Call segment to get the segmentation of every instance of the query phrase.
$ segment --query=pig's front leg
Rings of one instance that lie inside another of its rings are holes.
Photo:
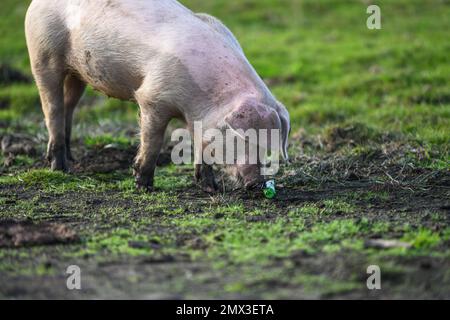
[[[141,132],[139,149],[134,166],[134,174],[136,181],[136,185],[138,189],[142,189],[148,192],[153,191],[154,176],[157,160],[163,144],[165,131],[170,120],[170,118],[164,110],[158,110],[157,107],[143,104],[140,108],[140,122]]]
[[[195,177],[196,181],[202,188],[205,192],[210,193],[216,193],[218,190],[218,186],[215,180],[214,172],[212,166],[205,164],[196,164],[195,167]]]

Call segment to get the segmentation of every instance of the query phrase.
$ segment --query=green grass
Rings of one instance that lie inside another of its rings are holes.
[[[130,147],[131,142],[129,138],[122,136],[113,136],[110,134],[107,134],[103,135],[99,135],[86,137],[84,142],[86,146],[94,148],[102,148],[109,145],[113,145],[113,146],[121,148],[125,148]]]
[[[330,200],[326,200],[320,203],[313,203],[298,207],[290,211],[289,215],[292,217],[301,216],[311,217],[318,216],[330,216],[342,214],[349,214],[355,212],[356,209],[355,206],[350,203],[344,201],[331,199]]]
[[[450,118],[448,76],[450,69],[447,38],[449,6],[444,2],[435,0],[423,1],[383,1],[379,4],[386,19],[381,31],[369,31],[365,26],[366,17],[364,4],[358,1],[347,1],[329,0],[319,3],[312,1],[246,1],[240,3],[220,0],[209,3],[201,1],[181,1],[197,11],[204,11],[218,16],[236,33],[250,60],[264,79],[281,79],[272,86],[274,91],[290,110],[294,131],[302,127],[312,131],[319,130],[327,124],[356,121],[376,127],[382,131],[400,132],[425,144],[440,148],[440,152],[448,153],[448,138],[450,134]],[[22,26],[25,9],[29,1],[6,0],[2,4],[4,14],[0,26],[0,61],[14,66],[30,74]],[[14,110],[36,110],[37,92],[32,85],[14,85],[0,90],[0,98],[7,97]],[[135,109],[115,100],[105,101],[101,99],[97,108],[82,111],[79,116],[83,121],[108,115],[114,110],[131,121],[135,120]],[[19,117],[20,113],[9,114],[3,110],[1,116],[9,119]]]
[[[196,263],[205,263],[221,275],[232,275],[218,285],[226,293],[263,293],[263,297],[291,297],[268,290],[277,280],[285,287],[331,295],[358,290],[365,285],[357,271],[342,272],[342,266],[324,268],[344,255],[350,267],[372,261],[383,261],[386,274],[394,275],[408,272],[396,262],[415,258],[434,257],[448,259],[450,235],[447,215],[434,202],[432,210],[414,201],[424,192],[440,191],[450,168],[449,142],[450,132],[450,44],[448,40],[450,6],[446,0],[382,0],[377,3],[382,8],[383,30],[369,31],[366,27],[366,3],[362,1],[316,0],[213,0],[181,0],[195,11],[207,12],[221,18],[237,36],[251,62],[276,95],[289,108],[292,124],[291,165],[280,180],[281,200],[271,201],[236,192],[211,196],[196,192],[191,166],[158,168],[155,179],[156,192],[149,194],[136,191],[130,169],[106,174],[65,174],[31,166],[42,157],[21,155],[14,159],[11,167],[0,172],[0,219],[21,219],[36,222],[61,220],[70,222],[82,238],[81,243],[56,248],[0,249],[0,272],[10,275],[48,276],[61,271],[45,264],[47,259],[83,258],[93,263],[160,257],[167,254]],[[106,98],[89,88],[75,114],[74,146],[94,153],[108,144],[125,151],[139,143],[136,134],[138,108],[135,104]],[[45,149],[46,131],[35,84],[0,85],[0,134],[23,133],[39,139],[38,153]],[[0,62],[31,76],[23,30],[23,18],[29,1],[2,0],[0,16]],[[366,240],[379,237],[407,242],[412,247],[380,249],[365,247]],[[343,188],[353,183],[345,171],[361,173],[372,188],[359,187]],[[400,174],[407,170],[432,178],[422,181],[415,175],[409,181]],[[318,261],[315,269],[304,268],[302,255]],[[387,163],[387,169],[397,168],[398,176],[376,170],[380,163]],[[0,162],[4,161],[7,155],[0,155]],[[100,203],[92,206],[91,199]]]
[[[37,169],[35,170],[31,170],[15,175],[4,176],[0,177],[0,181],[2,184],[13,185],[21,185],[27,187],[36,187],[50,193],[58,193],[62,194],[69,191],[82,190],[99,190],[106,187],[105,183],[92,177],[76,177],[72,175],[60,172],[55,172],[48,169]]]
[[[442,239],[439,233],[423,228],[406,234],[402,239],[412,244],[411,245],[415,248],[418,249],[426,249],[431,248],[439,244]],[[444,235],[448,230],[444,231]]]
[[[128,229],[117,229],[108,233],[98,234],[89,238],[86,242],[85,248],[77,252],[76,255],[84,256],[102,254],[100,253],[111,255],[127,255],[134,256],[151,255],[154,251],[149,247],[145,246],[141,247],[137,245],[132,246],[132,243],[141,243],[148,244],[149,238],[141,234],[138,235],[132,232]]]

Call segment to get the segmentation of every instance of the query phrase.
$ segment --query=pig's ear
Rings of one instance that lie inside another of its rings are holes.
[[[238,136],[245,139],[237,130],[243,130],[244,132],[250,129],[258,130],[263,129],[280,129],[281,125],[280,118],[275,110],[265,105],[256,103],[244,103],[238,107],[225,117],[224,121],[228,128],[230,129]]]
[[[289,160],[288,151],[289,135],[291,130],[290,121],[290,117],[288,112],[286,108],[282,103],[278,102],[277,101],[278,109],[278,114],[281,122],[282,136],[282,150],[283,158],[287,161]]]

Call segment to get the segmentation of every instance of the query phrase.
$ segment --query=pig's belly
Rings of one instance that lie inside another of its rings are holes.
[[[72,55],[69,64],[69,68],[81,78],[85,82],[96,90],[102,92],[108,96],[123,100],[134,100],[134,94],[141,85],[143,80],[142,70],[140,70],[139,65],[128,59],[125,58],[125,52],[115,49],[113,45],[104,50],[100,50],[88,47],[76,48],[77,55]]]

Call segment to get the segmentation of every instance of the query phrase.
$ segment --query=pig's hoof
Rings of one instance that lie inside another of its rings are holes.
[[[206,187],[202,187],[202,190],[207,193],[210,194],[214,194],[218,192],[218,189],[210,186],[204,186]]]
[[[71,161],[72,163],[73,161],[74,163],[75,159],[72,154],[70,150],[68,150],[66,156],[67,160]]]
[[[150,193],[154,191],[153,183],[152,179],[144,177],[145,176],[136,175],[135,173],[135,181],[137,190],[138,190]]]
[[[66,156],[65,150],[59,150],[49,154],[47,157],[48,161],[50,162],[51,170],[55,171],[59,171],[68,172],[68,162]]]
[[[217,184],[214,179],[212,180],[202,180],[200,183],[200,185],[203,191],[210,194],[214,194],[218,192],[219,189]]]
[[[150,193],[154,192],[154,187],[150,185],[141,185],[136,183],[136,186],[137,190],[148,193]]]
[[[65,160],[60,159],[58,160],[53,160],[51,163],[51,170],[53,171],[57,171],[68,172],[68,167],[66,163],[68,162]]]

